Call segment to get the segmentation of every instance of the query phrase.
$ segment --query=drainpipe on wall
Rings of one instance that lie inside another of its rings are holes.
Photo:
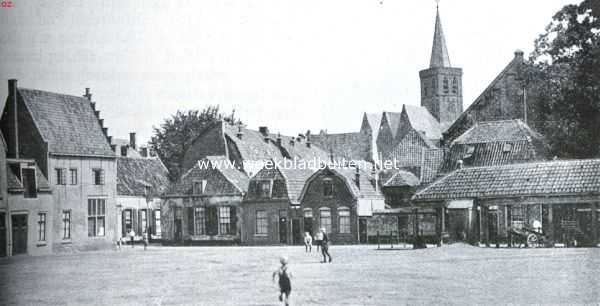
[[[8,82],[8,86],[9,94],[12,100],[11,101],[13,105],[13,113],[14,119],[13,117],[14,123],[13,121],[14,129],[14,148],[15,158],[18,159],[19,157],[19,149],[18,118],[18,109],[17,86],[17,79],[10,79]]]

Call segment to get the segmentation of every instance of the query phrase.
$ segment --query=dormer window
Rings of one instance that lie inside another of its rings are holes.
[[[258,182],[259,187],[258,191],[261,198],[271,198],[271,181],[269,180],[263,180]]]
[[[206,190],[207,182],[207,180],[202,180],[198,181],[194,181],[193,184],[193,191],[192,189],[193,194],[204,194]]]
[[[322,182],[323,192],[323,196],[326,197],[333,197],[333,183],[331,179],[324,179]]]
[[[503,149],[502,149],[504,153],[508,153],[508,152],[512,151],[512,147],[513,147],[511,143],[506,143],[503,145]]]
[[[466,147],[465,155],[464,153],[463,159],[467,159],[471,158],[475,150],[475,146],[471,145],[470,145]]]
[[[32,167],[25,167],[21,169],[21,175],[22,183],[24,190],[24,198],[37,198],[37,188],[36,173],[36,169]]]

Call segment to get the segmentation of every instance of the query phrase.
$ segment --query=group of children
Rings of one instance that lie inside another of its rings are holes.
[[[317,248],[318,253],[320,247],[323,257],[323,263],[330,262],[332,261],[331,256],[328,250],[329,243],[329,239],[327,233],[323,227],[319,232],[316,233],[314,241]],[[305,246],[305,252],[312,252],[313,239],[309,232],[305,232],[304,242]],[[328,256],[328,261],[327,259]]]
[[[142,241],[144,246],[144,250],[146,250],[149,243],[149,239],[147,231],[143,231],[143,237]],[[132,248],[133,248],[135,243],[134,239],[136,234],[134,230],[132,229],[128,234],[131,244]],[[119,237],[117,241],[117,250],[121,251],[121,246],[126,243],[123,239],[123,237]]]

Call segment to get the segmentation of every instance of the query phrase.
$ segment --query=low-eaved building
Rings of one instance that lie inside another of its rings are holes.
[[[469,221],[466,231],[472,242],[481,242],[487,245],[494,244],[505,244],[512,245],[519,239],[514,235],[515,231],[535,231],[544,235],[549,246],[558,243],[570,246],[597,246],[599,233],[600,185],[600,159],[590,160],[563,160],[458,169],[419,192],[413,198],[414,202],[423,207],[441,208],[447,211],[454,206],[458,209],[464,209]],[[455,230],[442,223],[445,231],[451,232]]]
[[[244,172],[229,166],[228,159],[224,156],[209,156],[200,160],[189,170],[163,195],[161,206],[162,240],[166,244],[230,244],[239,243],[241,239],[242,227],[241,220],[242,210],[241,203],[247,191],[249,179]]]
[[[162,228],[161,224],[160,197],[169,187],[168,171],[160,159],[156,157],[150,158],[145,158],[138,154],[137,157],[118,156],[117,161],[117,195],[116,200],[118,212],[117,223],[117,231],[125,241],[129,241],[131,230],[135,233],[134,241],[139,241],[143,239],[143,233],[148,231],[150,240],[155,239],[161,239]]]
[[[303,240],[303,233],[307,231],[313,233],[317,228],[308,223],[300,221],[303,217],[299,211],[300,203],[300,195],[306,181],[315,171],[299,167],[293,168],[278,167],[274,164],[267,164],[250,180],[247,194],[242,204],[243,208],[242,220],[243,225],[242,238],[243,243],[256,245],[275,244],[301,244]]]
[[[384,197],[378,189],[377,178],[357,168],[325,168],[319,170],[309,177],[306,181],[299,199],[299,206],[291,208],[295,213],[291,223],[297,220],[304,232],[309,232],[312,236],[321,228],[325,229],[333,243],[351,243],[366,242],[368,233],[368,218],[372,216],[372,211],[384,208]]]

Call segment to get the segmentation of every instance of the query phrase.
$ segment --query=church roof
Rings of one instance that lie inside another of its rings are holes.
[[[448,53],[439,13],[439,9],[436,14],[436,19],[432,50],[430,64],[430,68],[451,67],[450,61]]]

